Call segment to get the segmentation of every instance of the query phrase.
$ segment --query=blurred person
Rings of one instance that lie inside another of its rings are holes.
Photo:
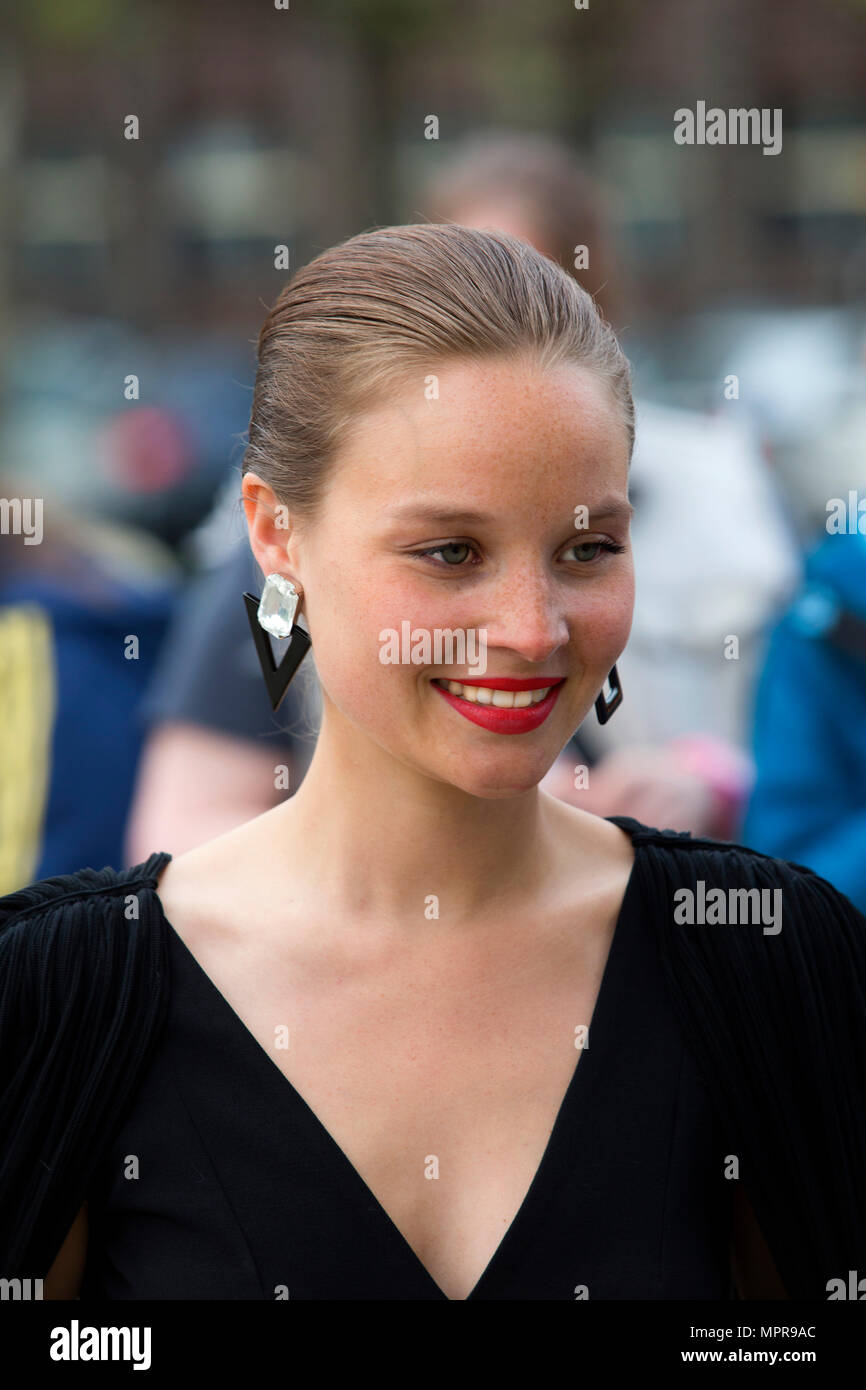
[[[268,582],[259,622],[289,627],[288,669],[275,673],[257,627],[254,641],[271,698],[282,694],[311,639],[322,698],[322,726],[303,786],[279,806],[178,857],[159,849],[125,871],[83,869],[0,898],[0,1107],[5,1118],[0,1184],[0,1277],[44,1277],[45,1298],[93,1300],[493,1301],[821,1299],[866,1257],[866,1118],[860,1102],[866,1054],[866,917],[820,876],[753,850],[574,808],[539,788],[559,752],[591,709],[604,724],[623,709],[605,693],[630,632],[634,598],[628,479],[635,429],[628,363],[613,332],[575,280],[523,240],[452,224],[387,227],[340,244],[295,272],[262,326],[242,495],[252,550]],[[483,632],[486,672],[434,649],[382,660],[384,642],[407,622],[421,633]],[[591,527],[574,536],[573,498],[586,498]],[[442,387],[433,409],[424,389],[431,369]]]
[[[137,714],[169,623],[180,572],[169,550],[138,529],[80,515],[56,497],[22,497],[22,483],[7,477],[0,484],[3,520],[25,504],[39,505],[40,533],[28,540],[23,530],[5,526],[0,546],[0,891],[10,892],[36,878],[71,872],[73,865],[123,862],[123,830],[131,800],[144,732]]]
[[[754,756],[757,773],[743,828],[744,841],[763,852],[803,864],[833,884],[866,912],[866,535],[859,532],[825,533],[808,554],[803,587],[773,632],[755,700]]]

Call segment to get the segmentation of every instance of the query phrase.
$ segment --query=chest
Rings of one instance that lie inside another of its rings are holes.
[[[274,968],[273,961],[252,955],[214,955],[202,964],[241,1022],[341,1150],[439,1287],[452,1299],[466,1298],[497,1249],[537,1174],[562,1103],[591,1038],[589,1027],[600,986],[609,942],[600,935],[596,949],[541,957],[443,965],[419,956],[408,964],[378,961],[345,976]]]

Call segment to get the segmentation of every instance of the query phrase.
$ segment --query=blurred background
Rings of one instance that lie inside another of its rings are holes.
[[[580,729],[547,786],[588,809],[735,838],[814,867],[866,907],[866,541],[857,526],[866,430],[866,0],[592,0],[584,10],[562,0],[318,0],[281,9],[269,4],[34,0],[3,20],[0,48],[0,508],[0,642],[0,894],[53,873],[139,861],[154,849],[181,850],[275,803],[274,764],[289,764],[293,793],[309,760],[316,699],[308,680],[291,718],[312,713],[311,735],[275,718],[268,707],[239,593],[261,584],[245,551],[240,475],[261,322],[292,270],[331,244],[378,224],[442,219],[505,227],[561,261],[598,299],[632,363],[639,408],[633,496],[639,609],[620,671],[626,699],[608,726]],[[697,104],[781,110],[784,147],[677,145],[673,112]],[[845,536],[828,533],[828,503],[836,497],[847,506]],[[42,534],[26,537],[26,499],[42,499]]]

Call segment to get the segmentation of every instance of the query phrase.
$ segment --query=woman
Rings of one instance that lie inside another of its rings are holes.
[[[49,1297],[304,1299],[706,1298],[811,1296],[863,1249],[864,1123],[853,1088],[863,1079],[866,920],[823,879],[743,849],[586,814],[540,792],[537,785],[592,705],[607,720],[618,702],[603,690],[629,635],[633,596],[627,487],[633,430],[628,364],[589,296],[557,265],[512,237],[445,224],[387,228],[353,238],[306,265],[280,294],[263,327],[242,492],[252,550],[269,584],[259,617],[272,631],[281,596],[299,596],[323,693],[323,723],[310,770],[294,798],[176,859],[160,851],[135,868],[50,879],[3,900],[4,1119],[18,1125],[0,1196],[12,1229],[4,1244],[5,1271],[42,1278]],[[286,683],[261,655],[275,702]],[[295,665],[306,643],[296,622],[289,655]]]

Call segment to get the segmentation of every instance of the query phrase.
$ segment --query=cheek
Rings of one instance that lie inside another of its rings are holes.
[[[356,581],[347,587],[345,567],[331,569],[326,582],[318,576],[315,585],[315,603],[310,605],[306,615],[311,629],[319,677],[330,698],[346,713],[376,724],[387,702],[396,698],[405,687],[406,673],[416,675],[421,668],[416,665],[385,662],[379,658],[389,645],[379,634],[394,632],[400,645],[404,621],[413,629],[431,628],[440,623],[442,606],[433,597],[413,595],[403,576],[396,579],[380,574],[377,581],[365,574],[363,565],[355,567]]]
[[[598,664],[611,663],[625,646],[631,629],[634,603],[634,575],[630,569],[608,585],[601,587],[582,601],[572,620],[572,629],[577,647],[591,647],[596,654]]]

